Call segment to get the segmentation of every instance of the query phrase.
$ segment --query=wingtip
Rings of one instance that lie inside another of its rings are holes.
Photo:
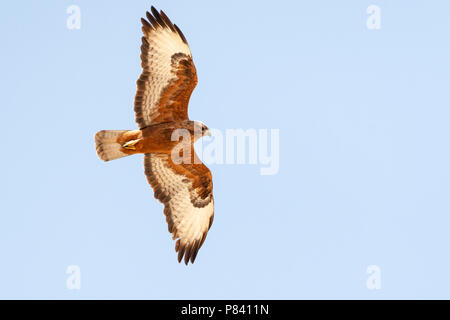
[[[174,32],[176,32],[176,30],[172,22],[168,16],[161,10],[160,13],[160,15],[163,20],[168,27]]]
[[[187,41],[184,35],[179,27],[175,24],[174,23],[174,27],[184,43],[187,44]]]
[[[151,6],[151,11],[154,17],[157,18],[159,15],[159,13],[157,9],[153,6]]]
[[[169,17],[165,14],[163,10],[158,11],[154,6],[151,6],[150,12],[146,10],[146,16],[147,20],[143,18],[141,18],[142,23],[144,28],[149,28],[155,30],[159,28],[167,28],[176,33],[181,37],[182,41],[186,44],[188,43],[186,38],[179,27],[171,21]]]

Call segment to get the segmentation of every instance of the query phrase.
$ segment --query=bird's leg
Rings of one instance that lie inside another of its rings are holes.
[[[136,144],[141,140],[139,139],[135,139],[137,140],[133,140],[129,141],[122,145],[122,148],[129,150],[136,150]]]

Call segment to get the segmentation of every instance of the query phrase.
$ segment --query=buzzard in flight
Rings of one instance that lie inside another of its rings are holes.
[[[188,120],[188,105],[191,94],[197,83],[196,70],[187,41],[180,29],[172,23],[163,11],[158,12],[153,6],[150,13],[146,12],[147,19],[141,19],[143,35],[141,49],[141,65],[143,70],[137,82],[137,91],[134,102],[134,109],[139,130],[100,130],[95,136],[97,154],[101,160],[108,161],[135,154],[144,154],[144,166],[147,179],[154,191],[154,197],[164,204],[164,211],[169,231],[176,242],[175,248],[180,263],[184,256],[184,264],[193,263],[201,246],[204,242],[214,217],[214,203],[212,189],[212,176],[210,171],[199,159],[195,153],[193,145],[196,140],[209,133],[209,129],[201,122]],[[187,156],[188,161],[174,161],[172,154],[179,142],[172,139],[173,132],[179,129],[185,130],[190,138],[187,152],[181,150],[180,155]]]

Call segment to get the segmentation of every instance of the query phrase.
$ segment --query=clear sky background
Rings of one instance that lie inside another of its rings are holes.
[[[36,1],[6,1],[0,5],[1,60],[0,97],[1,154],[0,165],[0,298],[58,298],[195,299],[406,298],[450,298],[450,40],[450,1],[259,1],[46,1]],[[200,80],[190,102],[190,117],[205,122],[210,128],[280,129],[280,169],[277,175],[261,176],[259,165],[212,165],[216,209],[214,223],[194,265],[178,264],[162,210],[144,176],[141,155],[104,163],[96,157],[93,136],[100,129],[136,129],[132,107],[140,65],[140,19],[152,4],[165,11],[187,36]],[[381,8],[381,30],[368,30],[366,8],[373,3]],[[66,9],[73,3],[81,8],[81,30],[68,30]],[[366,286],[367,266],[376,265],[381,269],[381,289],[371,291]],[[81,290],[69,290],[66,286],[68,265],[81,267]]]

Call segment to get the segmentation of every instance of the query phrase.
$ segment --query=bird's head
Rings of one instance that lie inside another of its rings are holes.
[[[203,123],[199,121],[193,121],[187,120],[180,123],[180,129],[184,129],[188,130],[191,136],[192,141],[195,142],[199,139],[204,136],[211,136],[211,133],[209,128]]]
[[[199,121],[194,121],[194,131],[195,131],[199,132],[201,137],[204,136],[211,136],[211,132],[209,128],[203,123]]]
[[[211,133],[208,127],[203,123],[199,121],[191,121],[191,125],[189,127],[189,131],[190,131],[193,138],[194,142],[204,136],[211,136]]]

